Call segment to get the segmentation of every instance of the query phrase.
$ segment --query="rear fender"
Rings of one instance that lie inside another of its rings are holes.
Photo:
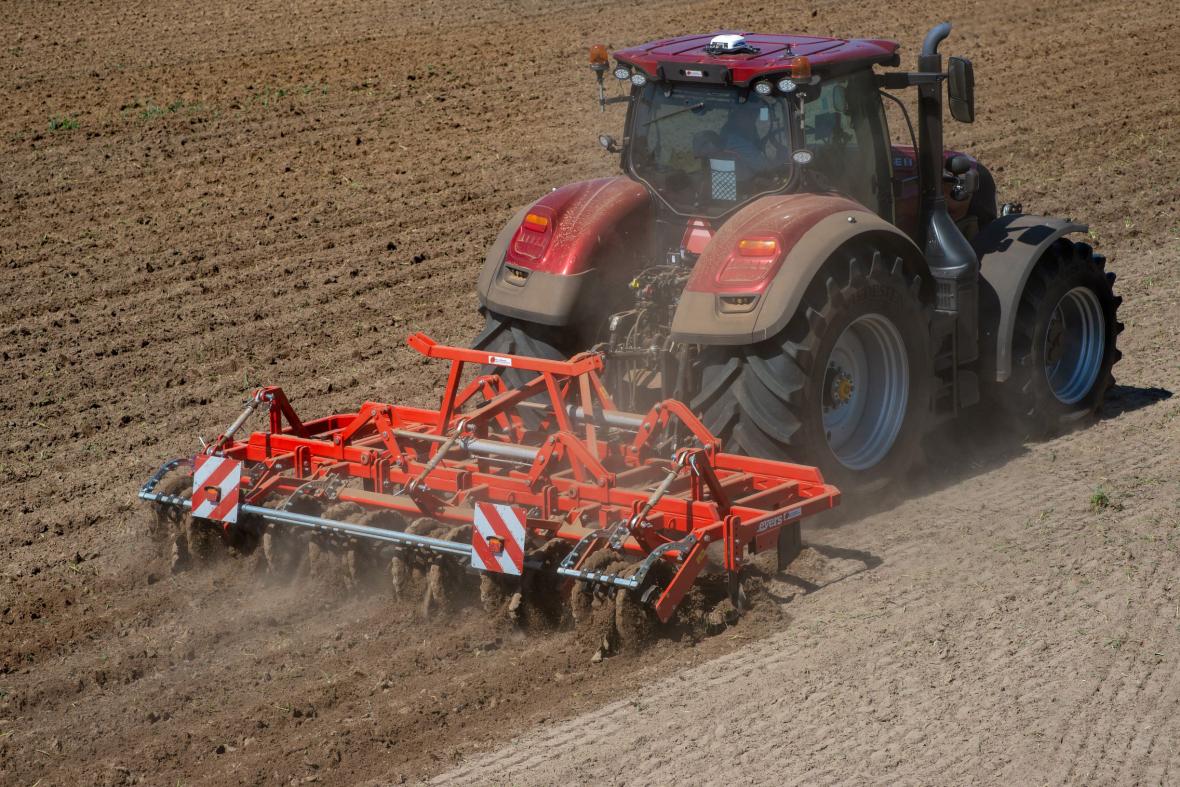
[[[981,273],[981,337],[984,357],[994,357],[995,380],[1001,383],[1010,377],[1012,370],[1012,346],[1019,305],[1030,274],[1049,246],[1066,234],[1088,231],[1088,226],[1063,219],[1021,214],[996,218],[971,242],[980,259]]]
[[[907,235],[857,202],[832,194],[798,194],[763,198],[742,209],[721,228],[702,254],[681,297],[671,326],[675,341],[712,345],[735,345],[759,342],[780,332],[799,307],[806,290],[831,256],[851,242],[861,240],[885,253],[902,257],[908,273],[923,277],[923,297],[930,297],[931,279],[923,256]],[[738,286],[726,283],[723,276],[726,265],[737,256],[738,243],[744,238],[776,238],[781,248],[778,266],[762,282]]]
[[[644,222],[651,199],[644,187],[624,177],[613,177],[571,184],[554,190],[518,212],[502,230],[488,252],[478,280],[477,289],[481,305],[499,314],[548,325],[560,326],[570,323],[578,304],[580,292],[599,265],[603,265]],[[521,226],[524,219],[533,210],[549,220],[549,226],[544,232],[533,235]]]

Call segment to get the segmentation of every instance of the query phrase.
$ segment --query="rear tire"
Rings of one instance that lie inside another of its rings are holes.
[[[566,360],[578,350],[567,352],[561,348],[571,343],[567,335],[563,335],[562,329],[531,322],[510,319],[485,309],[486,324],[484,329],[472,342],[472,348],[499,354],[510,354],[552,360]],[[485,365],[481,373],[499,375],[509,389],[519,388],[535,377],[535,373],[508,367]],[[523,411],[520,417],[527,428],[536,428],[541,420],[535,413]],[[543,393],[532,399],[545,404],[549,399]]]
[[[1048,437],[1095,415],[1102,405],[1108,389],[1113,385],[1112,367],[1121,357],[1116,338],[1124,327],[1116,318],[1121,299],[1112,292],[1116,274],[1104,272],[1105,258],[1095,254],[1089,245],[1060,239],[1046,252],[1030,275],[1019,305],[1013,340],[1013,368],[1011,378],[1000,387],[1001,402],[1017,418],[1031,435]]]
[[[511,354],[551,360],[565,360],[578,350],[567,351],[566,347],[569,343],[569,330],[505,317],[488,310],[483,310],[486,320],[485,329],[470,343],[473,349],[485,350],[494,353]],[[487,366],[483,373],[498,373],[510,388],[520,387],[535,375],[531,373],[511,368]]]
[[[778,336],[755,345],[705,348],[701,357],[701,387],[692,406],[729,451],[816,465],[846,492],[867,492],[899,478],[910,468],[916,456],[929,407],[930,380],[929,313],[919,300],[920,278],[905,274],[902,261],[871,249],[853,251],[833,259],[808,290],[795,316]]]

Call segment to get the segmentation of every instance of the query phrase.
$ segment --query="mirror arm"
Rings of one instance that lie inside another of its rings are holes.
[[[877,87],[889,90],[894,90],[923,85],[937,83],[946,79],[947,74],[939,72],[888,72],[877,75]]]

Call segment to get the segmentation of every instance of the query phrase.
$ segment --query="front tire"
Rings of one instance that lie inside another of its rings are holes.
[[[1122,299],[1113,293],[1114,274],[1105,272],[1105,258],[1095,254],[1089,245],[1060,239],[1046,252],[1030,275],[1019,304],[1013,340],[1013,369],[1011,378],[1001,388],[1002,401],[1031,434],[1046,438],[1096,414],[1113,382],[1112,367],[1121,357],[1116,338],[1123,328],[1116,315]]]
[[[692,405],[715,434],[722,438],[726,450],[817,465],[829,480],[852,493],[871,491],[903,476],[914,462],[928,413],[930,384],[929,313],[919,299],[920,278],[906,275],[901,258],[887,258],[875,250],[858,250],[833,260],[808,291],[795,316],[778,336],[752,346],[708,347],[702,353],[701,388]]]

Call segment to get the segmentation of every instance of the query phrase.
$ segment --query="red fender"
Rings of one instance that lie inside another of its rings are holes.
[[[676,309],[671,330],[676,341],[706,344],[745,344],[763,340],[781,331],[796,310],[808,285],[826,262],[841,246],[859,237],[906,260],[909,269],[928,279],[929,273],[922,254],[906,234],[859,203],[833,193],[768,196],[755,201],[738,211],[714,236],[701,255]]]
[[[506,225],[489,251],[479,278],[478,291],[482,305],[496,313],[550,325],[565,325],[569,320],[584,282],[601,260],[606,258],[605,250],[622,247],[629,235],[648,224],[649,195],[643,186],[627,178],[620,176],[570,184],[552,191],[521,211]]]

